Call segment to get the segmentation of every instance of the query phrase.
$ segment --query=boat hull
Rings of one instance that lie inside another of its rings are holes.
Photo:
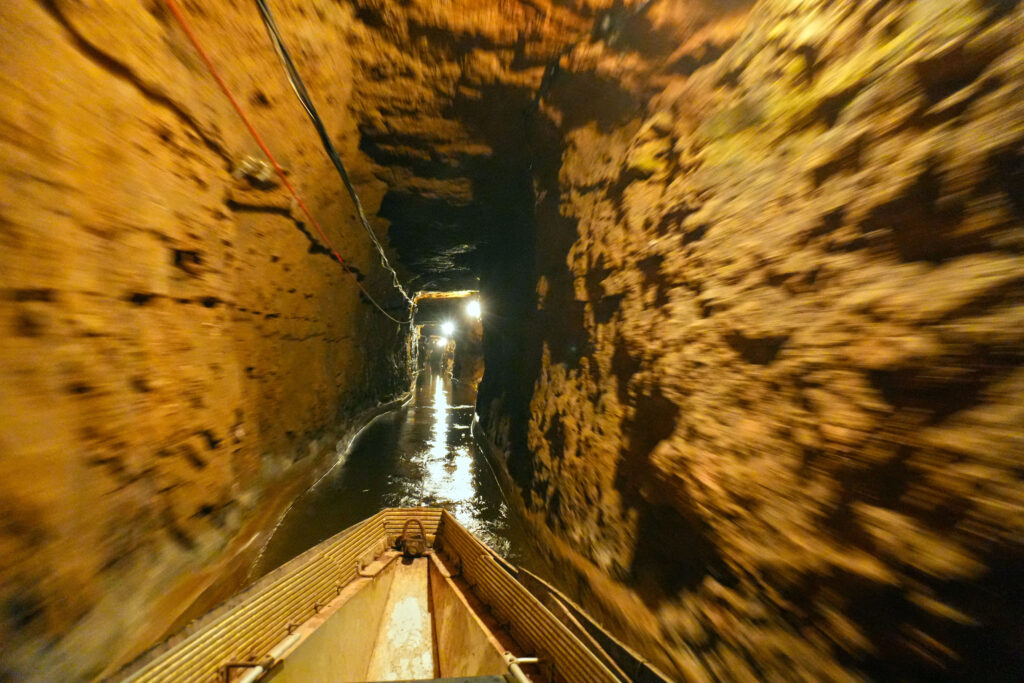
[[[124,680],[142,683],[175,682],[273,681],[277,683],[331,681],[419,680],[452,677],[496,676],[514,680],[608,683],[632,680],[583,628],[570,609],[549,609],[548,605],[565,598],[549,587],[538,594],[536,576],[524,583],[517,579],[519,571],[467,531],[447,511],[431,508],[386,509],[334,536],[271,573],[142,658],[123,673]]]

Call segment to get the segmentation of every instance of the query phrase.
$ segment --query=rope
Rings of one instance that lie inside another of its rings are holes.
[[[202,46],[175,0],[163,0],[201,58],[210,73],[232,105],[253,138],[269,161],[282,182],[334,256],[348,274],[353,276],[357,286],[371,303],[384,315],[397,324],[409,324],[409,320],[400,320],[392,316],[371,296],[334,247],[306,204],[288,179],[284,171],[266,145],[215,66],[208,54]]]
[[[360,222],[375,248],[380,258],[382,266],[391,273],[394,286],[402,295],[409,304],[413,306],[413,302],[403,287],[396,272],[389,262],[384,250],[368,220],[360,200],[344,164],[328,133],[284,43],[271,10],[266,0],[255,0],[272,43],[284,67],[291,87],[308,115],[318,134],[325,151],[337,170],[355,206]]]

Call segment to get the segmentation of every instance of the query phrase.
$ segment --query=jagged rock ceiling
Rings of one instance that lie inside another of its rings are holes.
[[[522,118],[531,103],[531,92],[539,88],[546,66],[569,42],[586,33],[593,10],[557,8],[550,4],[457,2],[455,9],[424,0],[397,7],[392,3],[369,0],[358,2],[357,16],[366,30],[357,33],[362,44],[354,50],[359,71],[353,105],[360,119],[360,149],[376,164],[375,175],[389,187],[377,215],[391,223],[388,238],[408,271],[413,290],[443,290],[476,288],[482,251],[490,240],[495,206],[488,200],[489,190],[508,170],[502,147],[522,143]]]
[[[666,52],[681,70],[696,68],[708,39],[706,35],[695,52],[687,36],[699,36],[698,28],[723,7],[707,8],[704,2],[653,3],[600,0],[573,3],[533,2],[478,3],[466,0],[442,8],[427,0],[396,5],[378,0],[360,0],[356,14],[365,29],[355,35],[358,75],[352,104],[360,121],[360,149],[376,164],[375,175],[389,187],[377,214],[390,224],[389,239],[407,270],[412,290],[474,289],[489,250],[515,248],[516,222],[529,221],[533,210],[531,181],[538,152],[557,162],[561,144],[537,132],[547,126],[575,127],[590,120],[606,126],[634,115],[646,95],[664,86],[663,79],[646,79],[645,60],[652,56],[663,62]],[[620,53],[609,63],[606,52],[588,50],[598,39]],[[547,103],[541,98],[556,79],[560,86]],[[617,80],[626,64],[632,80],[624,83]],[[724,10],[750,3],[728,2]]]

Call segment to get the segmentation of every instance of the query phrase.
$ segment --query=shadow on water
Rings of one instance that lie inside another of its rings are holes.
[[[472,533],[513,563],[532,569],[538,567],[522,528],[505,501],[490,466],[472,436],[476,391],[446,377],[426,370],[418,375],[414,395],[410,403],[375,418],[355,439],[340,464],[294,502],[268,542],[249,579],[258,578],[333,535],[387,507],[433,506],[447,509]]]

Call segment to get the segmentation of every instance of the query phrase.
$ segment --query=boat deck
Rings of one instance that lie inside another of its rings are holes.
[[[386,509],[317,546],[267,576],[138,660],[124,672],[124,680],[142,683],[256,683],[345,683],[424,680],[490,682],[616,683],[666,680],[595,626],[576,606],[533,576],[510,565],[461,526],[448,512],[427,508]],[[422,527],[420,548],[407,558],[400,551],[412,523]]]
[[[429,559],[421,557],[397,563],[391,585],[370,663],[366,675],[367,679],[385,681],[431,679],[440,673],[434,646],[434,628],[432,615],[429,606]]]

